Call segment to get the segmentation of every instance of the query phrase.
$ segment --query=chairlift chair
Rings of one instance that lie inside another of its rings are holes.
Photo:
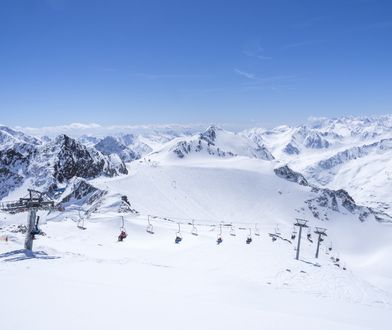
[[[231,224],[230,227],[231,225],[230,232],[230,236],[236,236],[236,234],[234,226]]]
[[[194,220],[192,220],[192,229],[191,234],[195,236],[198,236],[198,232],[197,228],[194,223]]]
[[[84,219],[82,219],[78,221],[77,229],[78,228],[82,230],[86,230],[87,229],[84,225]]]
[[[260,232],[258,228],[258,224],[256,222],[255,227],[255,234],[256,236],[260,236]]]
[[[77,227],[78,228],[82,230],[88,229],[84,226],[84,221],[85,221],[83,217],[81,216],[80,209],[78,209],[79,218],[78,222]]]
[[[121,217],[122,221],[122,226],[120,228],[120,233],[118,237],[118,241],[121,242],[127,237],[127,233],[125,229],[124,219],[125,218]]]
[[[223,242],[222,233],[222,225],[220,222],[220,232],[217,236],[217,240],[216,241],[218,245],[222,243]]]
[[[150,216],[148,216],[148,224],[146,228],[146,232],[150,234],[154,234],[154,231],[153,226],[150,221]]]
[[[41,231],[38,226],[39,225],[39,221],[40,217],[38,215],[35,225],[30,234],[31,234],[32,239],[35,239],[35,236],[40,234],[41,232]]]
[[[246,240],[246,244],[250,244],[252,241],[251,230],[249,227],[249,234]]]
[[[292,232],[291,239],[291,240],[295,240],[296,236],[297,233],[296,228],[297,227],[293,226],[294,227]]]
[[[119,236],[118,237],[118,241],[121,242],[127,237],[127,233],[126,233],[125,229],[122,229]]]
[[[182,237],[180,233],[177,233],[176,236],[175,240],[175,244],[179,244],[182,240]]]
[[[311,228],[310,227],[308,228],[307,237],[310,238],[311,238]]]
[[[180,223],[178,223],[178,232],[176,233],[175,244],[179,244],[182,240],[181,230],[180,225]]]

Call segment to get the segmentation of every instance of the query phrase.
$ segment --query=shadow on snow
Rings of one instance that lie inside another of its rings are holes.
[[[19,249],[21,250],[16,250],[0,254],[0,260],[6,262],[13,262],[26,260],[33,259],[39,259],[48,260],[57,259],[61,257],[47,255],[49,254],[43,251],[35,251],[35,252],[23,249]]]

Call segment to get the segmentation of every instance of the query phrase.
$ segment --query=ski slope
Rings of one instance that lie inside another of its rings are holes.
[[[86,231],[77,228],[78,212],[42,214],[42,229],[47,234],[34,241],[35,255],[27,255],[22,250],[24,237],[23,233],[13,233],[9,224],[24,223],[26,215],[3,215],[0,236],[8,235],[8,242],[0,241],[0,258],[1,296],[0,305],[2,329],[149,329],[277,329],[389,329],[391,317],[392,268],[386,261],[392,257],[392,237],[390,225],[370,221],[363,223],[347,212],[330,211],[330,222],[313,219],[303,203],[311,194],[308,188],[278,177],[272,172],[277,162],[241,157],[218,159],[196,155],[179,161],[161,153],[128,165],[128,175],[112,178],[97,178],[89,183],[108,192],[101,202],[99,212],[85,220]],[[310,225],[326,227],[328,236],[322,245],[319,260],[314,258],[316,244],[307,240],[305,231],[302,240],[300,261],[294,260],[296,240],[290,240],[294,219],[297,215],[310,220]],[[139,214],[118,214],[113,207],[119,195],[125,194]],[[122,225],[121,215],[128,237],[122,242],[116,242]],[[149,220],[154,228],[154,235],[146,233],[147,215],[160,216]],[[268,234],[275,233],[277,224],[282,238],[273,242]],[[180,244],[173,243],[179,226],[183,239]],[[216,242],[221,223],[223,241],[219,246]],[[197,227],[199,236],[191,235],[193,219]],[[231,236],[229,223],[235,228],[236,236]],[[339,268],[330,258],[340,258]],[[252,244],[244,243],[250,232]],[[255,236],[256,222],[261,236]],[[333,249],[329,251],[330,241]]]

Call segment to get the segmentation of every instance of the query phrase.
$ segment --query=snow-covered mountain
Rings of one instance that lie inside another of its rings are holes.
[[[160,154],[161,155],[180,159],[192,157],[204,158],[206,155],[208,158],[213,157],[228,158],[240,156],[269,160],[273,160],[274,158],[267,148],[242,135],[227,131],[217,126],[211,126],[203,132],[186,138],[177,138],[164,145],[161,149],[151,154],[154,155]]]
[[[308,124],[297,127],[282,126],[269,130],[257,128],[247,130],[243,133],[250,138],[262,141],[272,153],[276,159],[288,165],[295,170],[301,172],[310,183],[333,189],[344,189],[350,193],[356,201],[362,204],[373,207],[392,215],[392,199],[389,192],[392,187],[391,159],[390,142],[392,138],[392,116],[358,118],[346,117],[334,119],[316,118],[311,119]]]
[[[146,133],[118,132],[103,136],[86,136],[75,139],[65,135],[47,138],[33,138],[15,131],[11,134],[5,129],[4,142],[0,149],[0,181],[3,201],[19,199],[31,187],[47,192],[59,207],[47,214],[41,213],[43,234],[34,243],[38,250],[31,258],[22,251],[25,214],[2,214],[0,221],[0,261],[4,271],[4,295],[12,298],[0,305],[2,310],[13,316],[5,320],[6,327],[24,328],[25,323],[18,319],[20,296],[33,295],[40,305],[46,304],[40,288],[62,275],[61,290],[52,290],[62,309],[68,308],[71,300],[76,313],[88,313],[87,329],[96,310],[96,303],[90,296],[82,301],[72,299],[82,290],[89,290],[93,298],[98,286],[111,301],[120,301],[123,314],[131,306],[147,312],[133,321],[150,329],[163,327],[150,319],[150,310],[166,321],[167,309],[160,308],[170,300],[177,311],[173,320],[193,329],[206,328],[206,321],[188,325],[195,313],[184,306],[184,300],[193,307],[201,292],[213,305],[212,314],[204,315],[212,329],[221,329],[222,322],[210,316],[218,309],[231,309],[235,322],[226,323],[234,330],[245,326],[243,315],[249,315],[250,329],[255,327],[254,315],[259,315],[261,306],[266,306],[259,324],[264,324],[273,311],[280,322],[277,329],[293,328],[293,308],[301,321],[296,329],[311,326],[311,320],[321,329],[387,329],[392,303],[391,265],[384,261],[392,258],[390,201],[388,194],[391,187],[383,179],[391,165],[391,129],[387,119],[343,119],[319,119],[298,127],[281,126],[271,129],[255,128],[240,132],[232,132],[214,125],[197,132]],[[300,260],[294,260],[299,232],[293,225],[296,218],[307,219],[309,227],[302,235]],[[328,229],[318,259],[314,254],[317,247],[314,230],[317,226]],[[27,266],[37,280],[37,285],[23,284],[22,275]],[[116,240],[120,230],[126,230],[129,236],[121,244]],[[132,295],[122,298],[123,287],[132,290]],[[183,239],[178,245],[173,242],[179,234]],[[114,320],[117,313],[108,308],[108,312]],[[205,297],[195,304],[205,305]],[[20,278],[20,286],[12,285]],[[114,321],[120,329],[124,324]],[[276,324],[270,319],[269,328]]]
[[[0,151],[0,181],[1,183],[0,198],[2,198],[23,185],[25,189],[29,187],[46,191],[53,191],[67,184],[70,179],[77,177],[90,179],[99,176],[115,176],[127,173],[126,166],[117,155],[104,155],[95,149],[86,147],[79,142],[65,135],[60,135],[55,139],[47,143],[39,143],[35,140],[23,140],[27,142],[20,143],[19,141],[12,146],[8,145],[6,149]]]
[[[127,172],[124,164],[141,159],[147,159],[154,164],[169,161],[174,164],[184,161],[209,162],[214,159],[227,159],[241,157],[274,161],[277,167],[287,165],[295,171],[300,172],[313,187],[324,187],[330,190],[344,189],[358,204],[392,215],[389,211],[392,204],[392,199],[389,194],[392,172],[388,170],[391,157],[390,145],[392,128],[391,115],[382,117],[366,118],[311,119],[307,124],[296,127],[280,126],[272,129],[254,128],[239,132],[232,132],[213,125],[200,133],[194,134],[194,130],[181,127],[170,127],[160,130],[147,130],[143,132],[116,132],[112,135],[104,136],[82,135],[76,140],[63,135],[56,138],[38,138],[4,127],[0,130],[2,142],[0,158],[3,165],[1,178],[2,192],[0,196],[4,197],[11,191],[27,182],[32,186],[42,189],[62,189],[64,183],[75,177],[90,178],[123,174]],[[60,150],[75,150],[69,156]]]

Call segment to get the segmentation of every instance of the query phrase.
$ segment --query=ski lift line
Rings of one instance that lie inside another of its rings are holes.
[[[193,217],[191,218],[186,218],[169,216],[155,215],[149,214],[150,218],[153,219],[162,219],[166,221],[173,222],[181,222],[184,224],[192,224],[192,221],[195,221],[195,225],[202,225],[206,224],[210,226],[212,222],[218,223],[222,222],[223,226],[227,226],[227,227],[231,226],[231,222],[239,225],[248,226],[254,226],[255,224],[259,225],[261,224],[256,221],[252,222],[236,222],[230,221],[230,223],[228,222],[223,222],[218,220],[208,219],[198,219]]]
[[[186,226],[192,226],[193,230],[194,226],[211,228],[213,230],[217,228],[223,228],[225,227],[230,228],[230,235],[235,237],[235,227],[240,230],[248,230],[248,228],[253,227],[255,228],[255,235],[258,236],[256,232],[260,233],[259,228],[260,223],[255,222],[251,223],[247,223],[241,222],[237,223],[229,222],[231,223],[221,221],[218,223],[208,223],[210,224],[202,223],[196,223],[194,219],[170,217],[165,216],[151,215],[152,214],[146,215],[140,215],[140,214],[136,217],[132,217],[131,220],[134,221],[139,221],[146,222],[144,221],[156,222],[179,223]],[[266,232],[272,228],[276,229],[277,226],[263,224],[262,227]],[[187,221],[177,221],[174,219],[181,219]]]
[[[147,220],[149,216],[151,220],[159,221],[163,221],[175,223],[179,222],[185,225],[190,225],[210,227],[218,227],[221,223],[223,227],[227,227],[229,228],[234,226],[241,227],[247,227],[254,226],[258,229],[260,225],[263,228],[271,228],[271,225],[265,225],[258,222],[231,222],[233,221],[227,222],[221,221],[217,222],[216,220],[209,219],[183,218],[154,215],[138,215],[138,219],[134,218],[136,220],[140,219]]]

